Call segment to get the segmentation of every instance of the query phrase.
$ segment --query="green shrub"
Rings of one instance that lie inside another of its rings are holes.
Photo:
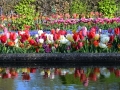
[[[87,8],[85,4],[79,0],[73,0],[70,7],[70,10],[72,14],[75,13],[79,14],[86,13],[86,8]]]
[[[105,17],[111,18],[114,17],[115,14],[118,9],[116,5],[115,0],[102,0],[98,2],[98,6],[99,4],[98,9],[98,10],[103,13]]]
[[[18,18],[14,21],[13,20],[13,25],[14,25],[19,29],[25,30],[24,29],[24,25],[28,25],[31,26],[32,29],[34,26],[34,19],[36,15],[35,12],[36,14],[35,10],[35,6],[31,4],[35,2],[35,0],[22,0],[18,3],[19,4],[15,6],[15,10],[20,17]]]

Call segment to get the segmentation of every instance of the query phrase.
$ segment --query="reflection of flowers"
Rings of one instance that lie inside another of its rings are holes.
[[[106,68],[100,68],[100,72],[103,76],[104,74],[104,77],[109,78],[110,76],[110,71]]]

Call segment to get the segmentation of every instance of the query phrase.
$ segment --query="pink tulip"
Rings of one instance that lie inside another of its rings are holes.
[[[87,29],[88,28],[84,27],[83,26],[82,31],[83,36],[87,36]]]

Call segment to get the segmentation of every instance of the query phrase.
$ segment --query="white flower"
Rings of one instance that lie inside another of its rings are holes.
[[[100,48],[107,48],[107,45],[103,43],[100,42],[99,45]]]
[[[50,75],[50,79],[54,79],[55,77],[54,73],[51,73]]]
[[[46,34],[47,38],[47,40],[53,40],[53,35],[51,34]]]
[[[61,75],[66,75],[67,71],[64,69],[61,70]]]
[[[110,37],[106,36],[104,38],[103,36],[100,40],[100,42],[104,43],[108,43],[110,39]]]
[[[45,75],[45,73],[43,69],[40,73],[40,75],[43,75],[41,76]]]
[[[104,68],[100,68],[100,73],[103,75],[105,75],[103,76],[107,78],[110,77],[110,73],[108,69],[103,67]]]
[[[38,34],[40,37],[43,32],[43,30],[38,30]]]
[[[57,49],[53,46],[52,45],[52,50],[56,50]]]
[[[26,33],[24,31],[20,31],[21,36],[22,35]]]
[[[53,36],[52,34],[46,34],[47,38],[47,43],[49,44],[53,44],[54,43]]]
[[[35,34],[35,38],[38,38],[40,36],[37,34]]]
[[[15,47],[19,47],[18,43],[15,43]]]
[[[68,43],[68,40],[66,38],[64,38],[58,41],[62,44],[64,44]]]
[[[16,45],[18,42],[18,38],[16,38],[14,42],[15,42]]]
[[[43,44],[44,43],[44,39],[40,38],[42,39],[39,39],[39,43]]]
[[[58,28],[57,27],[56,32],[59,32],[61,30]]]

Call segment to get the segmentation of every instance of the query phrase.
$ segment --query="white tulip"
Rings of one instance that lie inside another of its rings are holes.
[[[66,38],[64,38],[58,41],[62,44],[64,44],[68,43],[68,40]]]
[[[61,75],[66,75],[66,73],[67,73],[65,69],[62,69],[61,71]]]
[[[100,40],[100,42],[104,43],[108,43],[110,39],[110,37],[106,36],[104,38],[103,36]]]
[[[15,43],[15,47],[19,47],[18,43]]]
[[[54,73],[51,73],[50,75],[50,79],[54,79],[55,77]]]
[[[43,30],[38,30],[38,34],[40,37],[43,32]]]
[[[22,35],[26,33],[24,31],[20,31],[21,36]]]
[[[52,45],[52,50],[55,51],[57,49],[53,46]]]
[[[45,73],[43,69],[40,73],[40,75],[43,75],[41,76],[45,75]]]
[[[43,44],[44,43],[44,39],[40,38],[42,39],[39,39],[39,43]]]
[[[51,34],[46,34],[47,38],[47,40],[51,40],[52,42],[53,38],[53,35]]]
[[[107,48],[107,45],[103,43],[100,42],[99,45],[100,48]]]
[[[103,76],[107,78],[110,77],[110,73],[108,69],[103,67],[104,68],[100,68],[100,73],[103,75],[105,75]]]
[[[18,38],[16,38],[14,42],[15,42],[16,45],[18,42]]]

